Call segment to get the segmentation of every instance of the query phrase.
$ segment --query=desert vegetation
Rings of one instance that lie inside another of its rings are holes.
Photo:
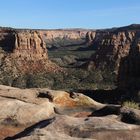
[[[125,101],[123,104],[124,107],[132,108],[137,109],[139,109],[139,104],[133,101]]]

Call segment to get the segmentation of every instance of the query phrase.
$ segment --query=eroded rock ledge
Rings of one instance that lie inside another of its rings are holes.
[[[127,111],[122,108],[118,105],[101,104],[84,95],[80,93],[74,93],[74,98],[70,93],[63,91],[58,91],[47,89],[22,89],[9,87],[0,85],[0,108],[1,106],[0,115],[0,139],[10,140],[17,139],[21,139],[32,140],[37,139],[41,140],[45,139],[54,140],[66,140],[64,139],[73,140],[83,140],[98,139],[102,140],[105,138],[109,138],[112,140],[123,139],[134,138],[137,140],[139,137],[139,128],[140,130],[139,121],[140,114],[139,110],[127,109]],[[127,115],[136,120],[133,125],[133,123],[129,125],[129,121],[125,119],[126,112],[133,112],[133,116],[129,113]],[[111,137],[112,133],[115,137]],[[133,117],[135,114],[138,117]],[[128,137],[124,134],[129,134]],[[132,133],[137,135],[132,135]]]

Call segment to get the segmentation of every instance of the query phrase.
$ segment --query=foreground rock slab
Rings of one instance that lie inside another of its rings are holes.
[[[109,133],[116,131],[116,132],[120,131],[128,131],[136,129],[140,128],[139,127],[139,126],[128,124],[126,124],[115,119],[117,118],[112,116],[100,117],[95,117],[81,118],[77,118],[71,117],[64,115],[59,115],[49,120],[46,120],[37,124],[36,126],[27,128],[22,132],[18,134],[13,137],[9,138],[10,139],[26,139],[31,140],[37,138],[42,140],[45,139],[52,139],[50,140],[59,139],[65,139],[72,140],[70,139],[78,140],[87,139],[85,140],[94,139],[97,132],[111,132]],[[9,139],[7,138],[6,140],[8,140]]]
[[[132,136],[136,139],[139,135],[138,131],[140,130],[140,126],[138,125],[126,123],[121,121],[120,111],[122,110],[120,105],[113,105],[103,104],[99,103],[88,97],[80,93],[71,93],[64,91],[59,91],[51,90],[47,88],[42,89],[38,88],[30,89],[22,89],[4,86],[0,84],[0,139],[11,140],[17,139],[36,140],[66,140],[64,139],[73,140],[78,140],[103,139],[104,135],[109,138],[112,132],[117,137],[121,139],[124,133],[128,133],[133,131],[133,134],[136,133],[136,138],[131,133],[131,138]],[[134,111],[137,112],[137,110]]]

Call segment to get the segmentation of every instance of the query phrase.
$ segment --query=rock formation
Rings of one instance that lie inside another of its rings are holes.
[[[74,39],[78,39],[85,38],[85,36],[88,30],[80,29],[72,29],[68,30],[68,29],[63,30],[59,29],[61,30],[43,30],[39,31],[42,35],[43,37],[44,35],[44,39],[52,40],[59,37],[59,38],[63,39],[64,38],[68,38],[72,40]]]
[[[125,122],[124,114],[127,113],[121,109],[121,106],[117,105],[113,105],[103,104],[99,103],[84,95],[80,93],[70,93],[63,91],[59,91],[51,90],[46,88],[42,89],[41,88],[37,89],[22,89],[9,87],[0,85],[0,108],[1,106],[0,115],[0,139],[10,140],[17,139],[21,139],[31,140],[35,139],[64,140],[66,139],[71,140],[82,140],[99,139],[103,140],[103,139],[108,137],[112,140],[123,139],[125,140],[128,139],[125,134],[129,133],[129,137],[135,139],[139,138],[139,131],[140,127],[139,125],[123,123]],[[122,122],[118,111],[121,110],[121,114],[123,114],[122,118],[124,122]],[[111,108],[114,110],[119,110],[116,112],[111,112],[110,109]],[[115,137],[111,137],[109,136],[114,132]],[[139,117],[139,111],[135,110],[135,111]],[[101,112],[99,117],[96,112]],[[137,135],[130,135],[132,132]],[[106,136],[103,134],[106,133]],[[106,108],[106,110],[103,109]]]
[[[133,83],[135,87],[139,88],[139,83],[134,83],[135,80],[139,82],[140,77],[139,73],[140,69],[140,55],[139,57],[140,51],[140,26],[138,25],[131,25],[131,26],[119,28],[104,30],[97,30],[96,32],[92,32],[88,33],[88,36],[91,47],[95,48],[96,49],[96,53],[92,56],[89,64],[91,64],[91,60],[94,68],[104,68],[102,69],[108,68],[115,72],[118,76],[118,82],[119,86],[124,87],[128,87]]]
[[[19,57],[23,59],[35,60],[33,59],[37,58],[35,59],[41,59],[43,58],[48,59],[46,46],[45,43],[41,37],[39,32],[30,30],[24,30],[18,31],[20,30],[7,29],[3,29],[3,27],[0,31],[0,46],[4,51],[9,53],[13,53],[14,56]]]
[[[17,32],[15,35],[15,46],[13,52],[15,54],[23,59],[35,60],[35,59],[39,60],[40,59],[46,59],[47,61],[48,57],[47,51],[45,43],[41,37],[39,33],[40,32],[34,31],[25,31],[23,32]]]
[[[46,45],[44,41],[41,36],[40,32],[33,30],[22,30],[8,29],[2,28],[0,31],[0,45],[1,49],[5,52],[0,53],[2,54],[1,63],[1,68],[6,68],[6,66],[10,68],[9,66],[15,67],[16,70],[22,73],[39,72],[47,70],[48,71],[56,71],[60,68],[53,63],[48,60],[48,55]]]

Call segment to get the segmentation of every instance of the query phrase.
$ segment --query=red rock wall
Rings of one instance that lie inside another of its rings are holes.
[[[22,58],[25,58],[30,60],[41,59],[48,59],[48,56],[46,47],[45,43],[38,32],[36,31],[33,31],[29,32],[19,32],[16,34],[15,35],[15,46],[14,53]]]
[[[24,59],[26,59],[25,58],[30,60],[41,59],[48,59],[48,56],[46,47],[45,43],[41,37],[39,32],[35,31],[27,30],[23,31],[19,31],[7,29],[8,30],[1,29],[0,32],[0,46],[4,51],[9,53],[13,55],[14,56]]]
[[[96,49],[96,53],[93,55],[92,56],[89,64],[91,64],[91,60],[94,65],[94,68],[108,68],[112,69],[112,72],[115,72],[118,76],[118,83],[120,87],[128,87],[131,85],[135,85],[133,86],[139,88],[140,82],[140,33],[140,28],[139,28],[132,30],[125,28],[125,30],[121,29],[111,30],[97,31],[95,37],[92,39],[90,39],[90,42],[92,42],[91,47],[95,48]],[[135,81],[139,81],[139,82],[137,82]],[[92,36],[91,34],[90,37]]]

